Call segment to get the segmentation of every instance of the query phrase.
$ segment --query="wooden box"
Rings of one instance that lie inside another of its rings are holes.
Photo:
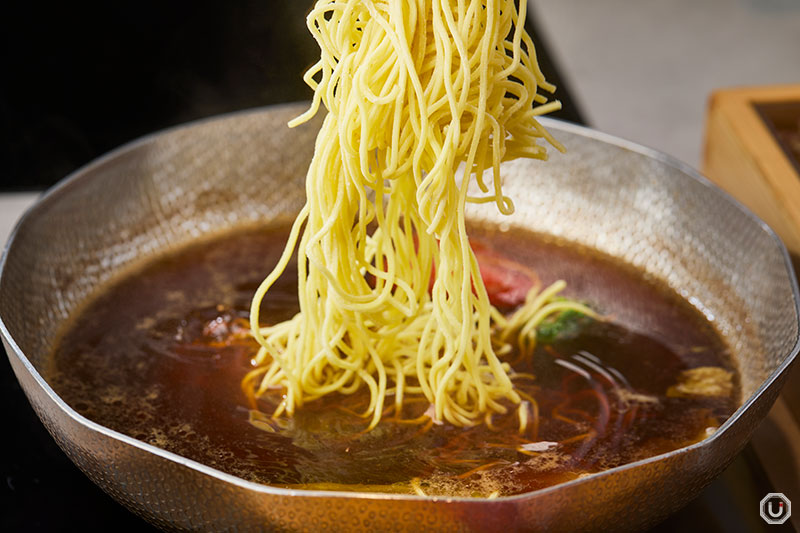
[[[794,146],[786,138],[787,131],[800,131],[800,85],[785,85],[718,90],[712,94],[708,109],[702,170],[705,175],[757,214],[777,232],[794,255],[800,255],[800,155],[793,152]]]

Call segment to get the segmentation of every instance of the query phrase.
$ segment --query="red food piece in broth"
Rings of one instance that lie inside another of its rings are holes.
[[[490,301],[496,308],[507,309],[517,307],[523,303],[529,291],[538,281],[538,276],[532,269],[507,257],[478,241],[472,240],[471,246],[477,260],[482,278]]]
[[[533,286],[539,283],[538,275],[530,268],[505,256],[479,240],[470,240],[470,244],[479,266],[480,273],[490,301],[492,305],[500,309],[507,310],[517,307],[523,304],[528,293]],[[429,285],[429,292],[433,289],[436,276],[435,266],[432,265],[432,273]],[[375,278],[371,275],[367,275],[370,286],[375,287]],[[417,244],[415,235],[415,245]]]

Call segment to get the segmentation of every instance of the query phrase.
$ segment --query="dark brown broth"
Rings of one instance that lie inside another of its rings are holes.
[[[564,278],[569,284],[566,294],[585,301],[615,320],[585,323],[577,335],[538,347],[532,361],[514,363],[517,372],[534,372],[537,381],[519,380],[518,386],[536,398],[541,415],[537,434],[531,427],[524,438],[518,434],[516,416],[494,417],[495,431],[483,425],[468,429],[440,425],[398,424],[387,418],[372,432],[362,433],[367,421],[344,412],[360,408],[364,396],[332,397],[308,404],[292,419],[275,422],[250,409],[239,384],[256,349],[252,341],[220,342],[236,319],[246,319],[253,291],[281,254],[288,230],[282,227],[241,232],[194,246],[151,263],[107,289],[72,321],[55,350],[49,381],[64,400],[87,418],[140,440],[245,479],[277,486],[410,492],[412,479],[425,493],[470,496],[523,493],[694,443],[724,421],[738,405],[738,390],[730,398],[667,398],[665,393],[683,369],[701,366],[732,367],[723,343],[701,314],[670,292],[631,269],[596,253],[544,240],[527,232],[474,229],[473,235],[506,256],[534,268],[544,283]],[[262,316],[273,322],[291,317],[297,310],[296,273],[291,265],[263,301]],[[539,441],[561,442],[546,451],[524,453],[518,446]],[[424,401],[409,405],[403,414],[406,419],[421,415],[428,407]],[[580,376],[574,366],[590,374],[590,381]],[[271,408],[268,400],[259,406],[267,414]]]

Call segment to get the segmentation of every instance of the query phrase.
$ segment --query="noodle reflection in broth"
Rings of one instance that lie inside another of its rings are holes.
[[[509,376],[513,368],[499,359],[513,335],[532,347],[536,325],[552,314],[568,310],[594,314],[580,303],[555,299],[563,284],[532,294],[515,316],[507,320],[491,305],[468,239],[464,214],[466,202],[493,203],[503,214],[513,213],[513,202],[502,194],[500,163],[520,157],[546,158],[540,138],[561,149],[535,118],[560,106],[536,92],[541,88],[553,92],[537,67],[533,44],[524,30],[525,1],[517,14],[513,0],[492,0],[465,2],[323,0],[311,11],[307,22],[322,51],[321,59],[304,77],[316,93],[310,110],[291,124],[307,121],[323,105],[328,109],[307,176],[307,202],[294,224],[283,258],[257,291],[251,309],[251,329],[261,348],[256,358],[257,368],[246,377],[243,388],[256,398],[277,387],[286,392],[274,415],[293,414],[298,407],[332,393],[351,394],[365,386],[371,393],[366,411],[371,429],[380,421],[387,395],[392,395],[398,417],[407,395],[423,395],[433,406],[434,419],[468,427],[517,403],[522,431],[528,416]],[[297,247],[298,255],[298,291],[301,311],[290,321],[261,327],[259,305]],[[473,180],[483,196],[469,196],[468,189]]]

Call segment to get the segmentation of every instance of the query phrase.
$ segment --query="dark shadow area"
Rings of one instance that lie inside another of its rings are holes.
[[[797,173],[800,174],[800,102],[796,101],[753,103],[754,107],[777,141]],[[796,257],[795,263],[796,270]]]
[[[123,0],[103,3],[10,2],[0,9],[0,63],[4,66],[0,84],[0,165],[3,169],[2,190],[46,188],[79,167],[113,148],[148,133],[194,119],[242,109],[309,98],[311,93],[302,80],[302,72],[318,58],[318,48],[305,27],[305,14],[310,1],[254,1],[230,2],[177,0],[169,2]]]

